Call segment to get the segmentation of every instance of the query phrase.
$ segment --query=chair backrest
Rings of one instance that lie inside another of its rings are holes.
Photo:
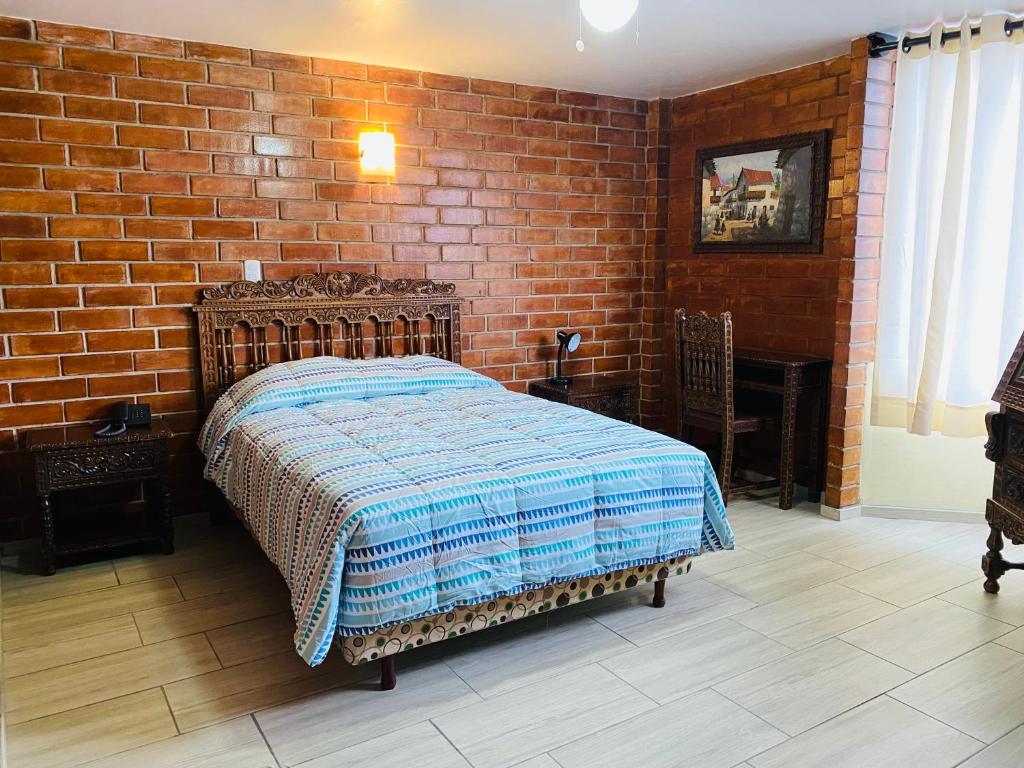
[[[717,319],[704,312],[688,317],[684,309],[676,309],[677,373],[680,396],[680,435],[682,431],[682,421],[687,411],[718,415],[729,425],[734,419],[733,385],[733,341],[731,312],[724,312]]]

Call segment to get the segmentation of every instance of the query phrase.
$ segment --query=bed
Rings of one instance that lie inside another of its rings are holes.
[[[664,605],[665,579],[688,572],[693,557],[705,551],[732,548],[733,541],[713,469],[703,452],[672,439],[586,411],[513,392],[461,365],[460,301],[451,284],[334,272],[300,276],[288,281],[239,282],[205,290],[198,313],[203,399],[210,412],[200,435],[206,478],[215,483],[289,585],[296,622],[295,649],[309,665],[319,664],[333,648],[351,664],[381,662],[383,689],[396,685],[395,656],[403,651],[653,582],[655,607]]]

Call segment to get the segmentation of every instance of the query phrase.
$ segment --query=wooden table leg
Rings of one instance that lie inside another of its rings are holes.
[[[52,506],[49,493],[40,495],[39,499],[42,523],[42,547],[41,551],[43,575],[53,575],[55,571],[54,530]]]
[[[174,535],[171,496],[167,483],[160,479],[151,479],[144,482],[144,487],[147,505],[153,525],[158,526],[160,551],[164,554],[174,554]]]
[[[786,367],[782,412],[780,461],[780,487],[779,508],[785,510],[791,509],[793,505],[796,426],[797,386],[797,371],[791,367]]]
[[[810,442],[809,449],[808,461],[812,479],[808,490],[808,497],[810,501],[816,503],[820,502],[824,477],[823,456],[827,450],[826,443],[827,408],[829,400],[829,390],[827,381],[819,384],[815,391],[815,400],[812,410],[809,437]]]

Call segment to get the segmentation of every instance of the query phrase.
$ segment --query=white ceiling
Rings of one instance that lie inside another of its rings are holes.
[[[156,35],[515,82],[645,98],[681,95],[828,58],[848,50],[850,40],[876,30],[893,32],[924,27],[941,18],[956,23],[965,12],[977,16],[986,6],[965,6],[962,0],[640,0],[638,41],[634,23],[614,33],[601,33],[584,25],[585,52],[579,53],[573,47],[579,31],[576,0],[243,0],[0,0],[0,14],[49,20]]]

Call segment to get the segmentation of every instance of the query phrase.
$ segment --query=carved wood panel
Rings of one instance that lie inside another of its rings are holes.
[[[193,307],[198,319],[202,398],[207,409],[233,382],[276,362],[326,355],[357,359],[424,354],[461,362],[460,298],[456,297],[454,284],[418,279],[387,280],[378,276],[351,272],[303,274],[285,281],[241,281],[205,289],[201,303]]]

